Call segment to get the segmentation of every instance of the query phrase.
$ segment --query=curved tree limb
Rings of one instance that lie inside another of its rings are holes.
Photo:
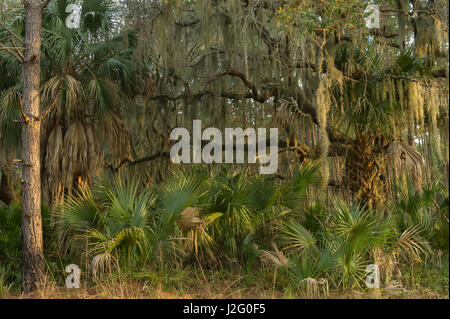
[[[4,24],[5,23],[0,22],[0,26],[2,27],[9,33],[17,40],[22,44],[24,44],[24,41],[19,37]]]

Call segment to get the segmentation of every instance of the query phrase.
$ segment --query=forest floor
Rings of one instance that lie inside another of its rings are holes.
[[[143,272],[137,275],[126,275],[106,276],[102,279],[95,281],[90,280],[86,282],[81,281],[80,288],[67,289],[63,283],[51,282],[38,292],[31,295],[21,295],[17,288],[12,289],[0,298],[51,298],[63,299],[67,298],[86,299],[200,299],[281,299],[312,298],[310,296],[294,291],[290,288],[283,287],[283,283],[277,283],[273,287],[273,280],[262,279],[255,274],[244,275],[221,272],[200,273],[184,270],[172,271],[164,273]],[[427,287],[423,287],[419,284],[413,289],[391,289],[369,290],[347,289],[344,293],[339,290],[331,290],[325,295],[320,287],[321,294],[315,298],[350,299],[360,299],[364,298],[377,299],[381,298],[410,299],[424,299],[449,298],[448,289],[431,289]]]

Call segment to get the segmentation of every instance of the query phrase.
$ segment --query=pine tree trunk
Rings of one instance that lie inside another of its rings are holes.
[[[22,179],[22,292],[28,293],[39,288],[44,279],[43,241],[42,232],[41,209],[40,150],[40,123],[38,119],[40,110],[40,97],[39,93],[40,79],[40,62],[42,11],[41,0],[24,0],[26,18],[25,23],[25,62],[23,68],[23,112],[29,120],[25,120],[22,126],[22,162],[23,166]]]

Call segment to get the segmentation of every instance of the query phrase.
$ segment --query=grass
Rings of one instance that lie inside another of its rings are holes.
[[[223,270],[204,270],[203,275],[198,269],[192,268],[185,269],[161,269],[155,270],[147,269],[136,272],[116,272],[106,275],[96,281],[89,280],[85,281],[82,273],[80,289],[69,289],[52,279],[47,282],[44,288],[30,295],[20,294],[18,285],[14,285],[5,290],[0,290],[2,298],[42,298],[109,299],[204,299],[241,299],[245,298],[258,299],[271,299],[276,298],[287,299],[306,298],[305,295],[293,289],[281,278],[273,289],[271,275],[258,271],[245,274]],[[417,286],[413,289],[404,289],[395,293],[385,290],[348,290],[344,293],[340,290],[331,290],[328,296],[321,295],[320,298],[345,299],[357,299],[368,298],[372,299],[387,298],[395,299],[416,298],[434,299],[439,298],[448,298],[448,279],[436,281],[438,274],[421,277],[416,274]],[[0,273],[0,284],[3,284]]]

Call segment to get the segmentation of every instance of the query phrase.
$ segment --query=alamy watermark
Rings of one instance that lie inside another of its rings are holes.
[[[260,174],[274,174],[278,168],[278,128],[269,128],[269,138],[267,138],[267,129],[265,128],[248,128],[244,130],[241,128],[225,128],[225,135],[223,138],[222,133],[219,129],[211,127],[206,129],[202,132],[200,120],[194,120],[192,134],[192,157],[191,154],[191,139],[190,132],[185,128],[177,128],[173,129],[170,135],[170,140],[177,140],[181,137],[179,141],[173,145],[170,151],[170,158],[173,163],[205,163],[209,164],[214,163],[245,163],[245,148],[247,148],[247,157],[248,163],[254,163],[259,162],[261,165],[259,169]],[[202,147],[202,141],[210,141],[210,142]],[[267,155],[267,144],[269,144],[269,152]]]
[[[66,26],[70,29],[75,29],[80,27],[81,13],[82,9],[82,5],[79,0],[77,0],[73,3],[67,5],[66,9],[66,13],[69,13],[69,15],[66,19]],[[380,13],[379,6],[375,4],[370,4],[364,9],[364,14],[369,14],[365,19],[366,24],[367,28],[371,29],[375,28],[379,28],[380,18]],[[95,12],[87,12],[86,15],[90,14],[95,15]]]
[[[374,288],[379,289],[380,287],[380,277],[379,266],[376,264],[371,264],[366,266],[366,272],[367,276],[365,281],[367,289],[368,288]]]
[[[381,27],[380,26],[380,13],[379,6],[375,4],[370,4],[364,9],[364,14],[368,14],[365,21],[366,21],[366,27],[370,29],[377,28]]]
[[[65,283],[67,288],[80,288],[80,279],[81,271],[78,265],[74,264],[66,265],[65,272],[70,274],[66,277]]]

